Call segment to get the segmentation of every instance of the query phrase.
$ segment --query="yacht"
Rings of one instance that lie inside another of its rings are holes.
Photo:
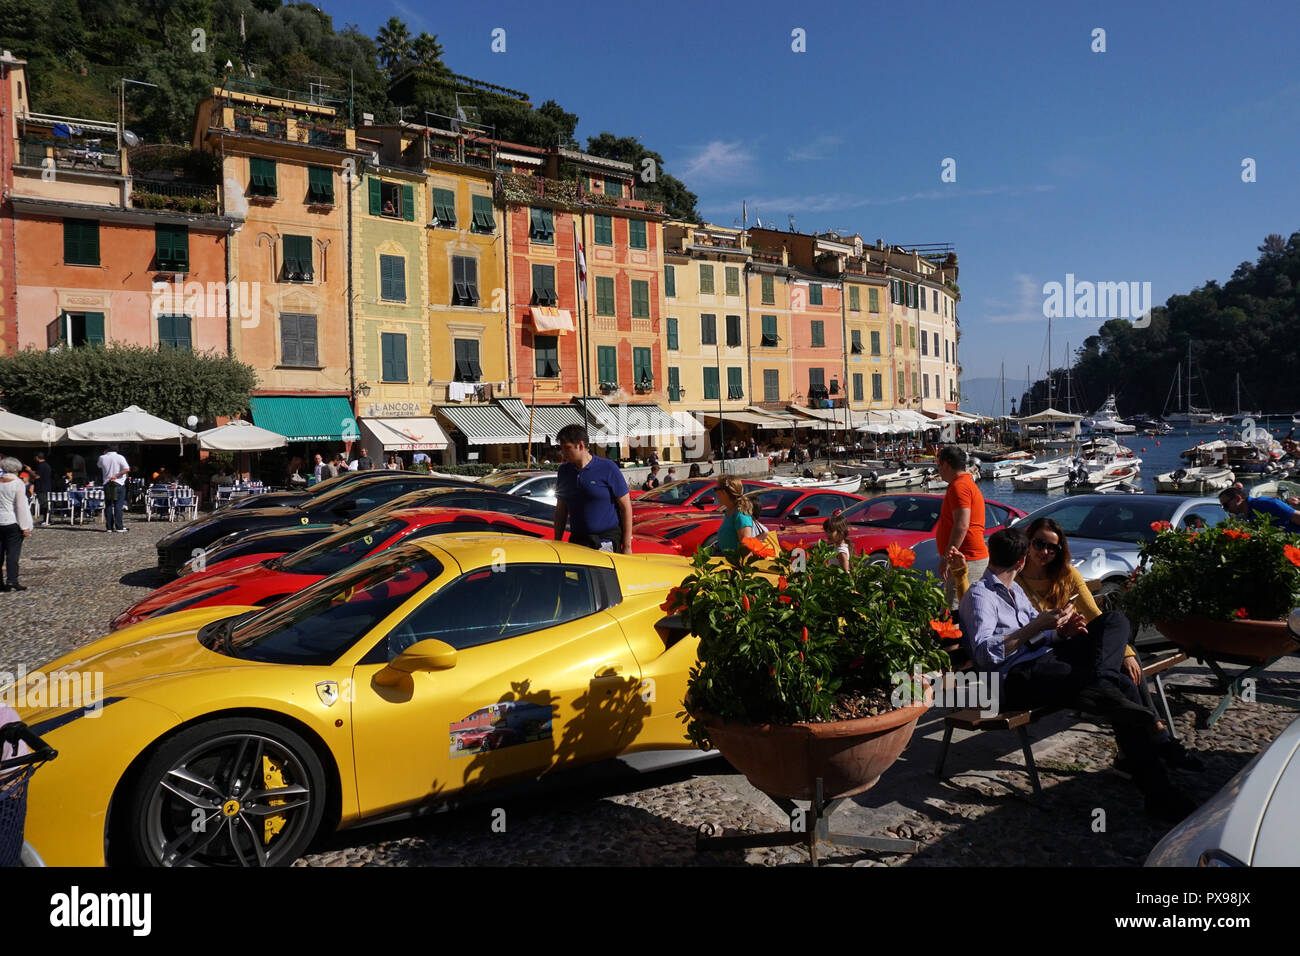
[[[1091,420],[1083,420],[1082,425],[1088,428],[1095,434],[1103,433],[1112,434],[1136,434],[1137,428],[1121,420],[1118,414],[1115,395],[1112,393],[1094,414]]]

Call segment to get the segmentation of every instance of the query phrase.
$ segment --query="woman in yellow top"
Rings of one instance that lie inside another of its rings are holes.
[[[1131,633],[1131,624],[1119,610],[1102,612],[1096,603],[1080,571],[1073,565],[1065,533],[1054,519],[1042,516],[1025,527],[1030,546],[1024,567],[1015,579],[1037,610],[1071,608],[1086,626],[1104,617],[1097,626],[1120,628]],[[1129,680],[1119,682],[1120,689],[1129,697],[1155,713],[1155,708],[1143,678],[1135,649],[1130,644],[1126,647],[1123,668]],[[1171,738],[1163,721],[1157,720],[1157,726],[1167,737],[1159,750],[1168,765],[1191,770],[1203,770],[1201,762]],[[964,560],[958,550],[952,549],[947,557],[959,599],[969,586]],[[1118,769],[1126,769],[1122,754],[1115,763]]]

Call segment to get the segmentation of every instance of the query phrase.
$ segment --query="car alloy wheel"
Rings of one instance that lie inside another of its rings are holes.
[[[870,554],[867,559],[868,565],[889,565],[890,563],[887,552],[883,551],[878,551]]]
[[[152,866],[287,866],[305,850],[320,823],[326,799],[323,768],[313,750],[300,736],[270,721],[225,719],[191,728],[164,744],[144,769],[135,791],[133,844],[139,861]]]

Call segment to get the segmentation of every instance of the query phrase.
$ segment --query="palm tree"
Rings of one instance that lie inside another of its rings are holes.
[[[411,38],[405,23],[396,17],[392,17],[378,30],[377,39],[380,59],[390,75],[396,72],[403,60],[409,56],[411,49]]]
[[[437,35],[431,35],[423,31],[413,42],[411,50],[412,58],[417,67],[434,68],[440,71],[445,71],[447,67],[440,61],[445,51],[438,41]]]

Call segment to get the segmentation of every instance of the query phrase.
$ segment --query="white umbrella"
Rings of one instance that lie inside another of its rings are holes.
[[[23,417],[0,408],[0,442],[19,445],[53,444],[64,437],[67,430],[56,426],[51,422],[47,423]]]
[[[1041,412],[1015,419],[1020,422],[1030,424],[1053,423],[1069,423],[1082,421],[1083,416],[1070,414],[1053,408],[1048,408]]]
[[[201,432],[198,436],[200,447],[205,450],[249,452],[274,449],[288,444],[288,437],[257,426],[247,421],[237,419],[215,428]]]
[[[195,432],[152,415],[137,406],[132,405],[118,413],[67,428],[66,438],[70,441],[107,444],[124,443],[159,443],[195,437]]]

